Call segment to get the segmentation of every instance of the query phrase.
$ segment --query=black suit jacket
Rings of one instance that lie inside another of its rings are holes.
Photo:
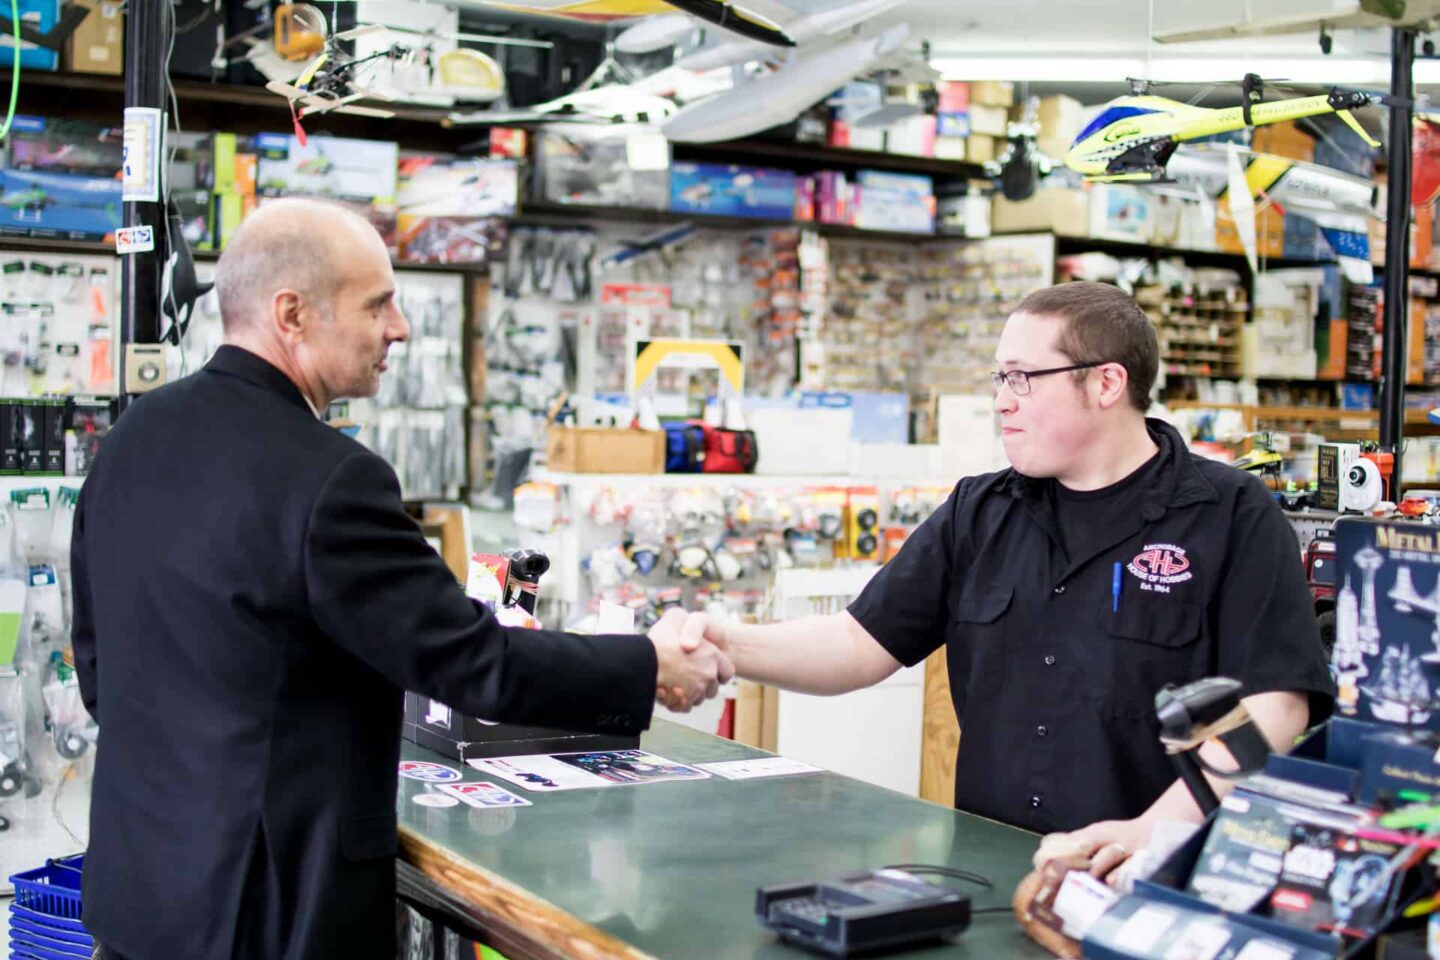
[[[633,733],[649,726],[657,671],[653,646],[645,637],[588,637],[506,628],[470,600],[403,510],[395,474],[381,458],[317,419],[294,384],[276,368],[251,353],[227,345],[201,372],[140,398],[107,436],[79,498],[72,547],[75,652],[82,693],[100,728],[84,886],[84,921],[101,942],[133,960],[393,956],[393,854],[402,687],[415,690],[477,716],[587,731]]]

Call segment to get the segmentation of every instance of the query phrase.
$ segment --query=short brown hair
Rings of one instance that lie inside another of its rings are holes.
[[[1149,409],[1151,391],[1157,376],[1159,359],[1156,332],[1149,319],[1133,298],[1110,284],[1076,281],[1038,290],[1024,299],[1014,312],[1058,319],[1066,324],[1057,341],[1057,348],[1074,363],[1117,362],[1127,370],[1129,402],[1141,413]]]

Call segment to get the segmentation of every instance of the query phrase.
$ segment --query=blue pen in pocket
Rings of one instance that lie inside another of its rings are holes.
[[[1121,591],[1122,563],[1117,561],[1113,564],[1112,577],[1112,613],[1118,613],[1118,608]]]

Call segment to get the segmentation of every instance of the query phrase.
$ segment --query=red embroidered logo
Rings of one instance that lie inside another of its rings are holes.
[[[1184,548],[1171,544],[1147,544],[1142,551],[1133,558],[1127,566],[1130,573],[1144,582],[1155,584],[1174,584],[1183,582],[1192,578],[1191,565]]]

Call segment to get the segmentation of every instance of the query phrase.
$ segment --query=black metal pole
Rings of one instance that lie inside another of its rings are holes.
[[[125,346],[132,343],[156,343],[159,339],[159,317],[161,278],[159,253],[162,249],[164,180],[168,172],[163,157],[154,159],[159,166],[162,202],[126,202],[123,206],[124,227],[150,226],[155,239],[156,251],[126,254],[122,258],[121,340],[122,362]],[[125,49],[125,107],[165,108],[165,75],[170,21],[166,5],[170,0],[129,0],[126,12]],[[124,410],[130,398],[123,392],[123,376],[119,409]]]
[[[1389,111],[1388,186],[1380,406],[1379,439],[1381,450],[1394,455],[1394,468],[1390,498],[1398,500],[1402,471],[1402,448],[1405,408],[1404,395],[1408,356],[1409,258],[1412,129],[1413,71],[1415,36],[1411,30],[1398,28],[1392,31],[1391,105]]]

